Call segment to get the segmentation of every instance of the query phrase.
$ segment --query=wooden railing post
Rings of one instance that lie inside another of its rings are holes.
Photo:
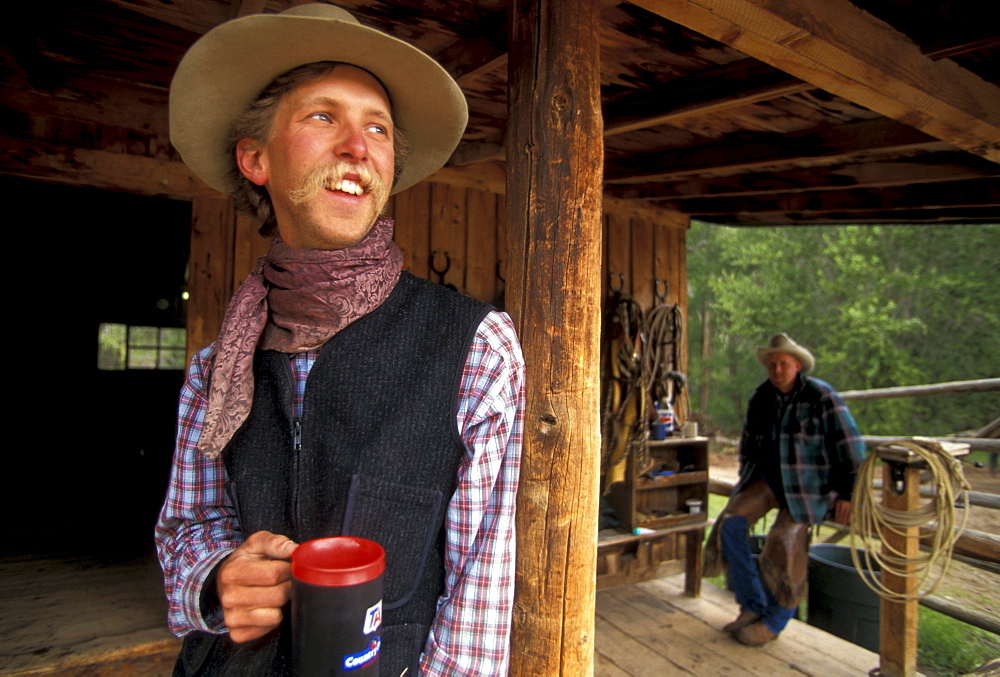
[[[881,583],[889,592],[912,597],[905,601],[893,601],[882,597],[880,608],[880,674],[884,677],[908,677],[916,673],[919,602],[915,595],[920,580],[916,577],[908,575],[905,566],[899,573],[882,570]],[[918,462],[883,461],[883,502],[886,508],[901,511],[912,511],[920,506],[920,474],[923,464]],[[883,529],[881,536],[883,544],[883,558],[893,561],[903,558],[912,561],[920,555],[919,527],[908,527],[897,530]],[[909,565],[912,570],[916,565]]]

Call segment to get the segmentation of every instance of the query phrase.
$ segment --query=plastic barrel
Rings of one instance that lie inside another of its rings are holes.
[[[875,652],[879,652],[879,629],[880,597],[867,586],[854,566],[849,546],[825,544],[817,544],[810,548],[808,568],[808,623],[834,635]]]

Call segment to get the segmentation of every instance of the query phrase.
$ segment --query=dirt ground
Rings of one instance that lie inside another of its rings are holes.
[[[1000,623],[1000,575],[960,562],[953,562],[934,594],[966,607],[987,614]],[[963,463],[964,473],[973,491],[1000,495],[1000,472],[992,475],[988,468],[976,468]],[[972,506],[965,528],[995,535],[1000,534],[1000,510]],[[713,477],[735,480],[737,476],[738,461],[732,449],[711,454],[710,472]],[[957,522],[961,516],[956,515]]]

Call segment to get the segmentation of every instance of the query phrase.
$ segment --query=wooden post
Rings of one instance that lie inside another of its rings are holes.
[[[883,598],[880,607],[880,674],[884,677],[908,677],[916,673],[918,623],[918,603],[917,599],[901,602],[891,601]],[[883,502],[886,508],[903,511],[913,511],[920,505],[920,472],[923,465],[919,463],[906,463],[899,461],[883,461]],[[898,533],[885,529],[881,535],[884,555],[890,558],[900,557],[913,558],[919,556],[919,527],[904,528]],[[915,594],[919,582],[916,577],[898,575],[883,570],[881,580],[886,589],[899,594]],[[897,468],[900,475],[893,476],[893,468]],[[897,483],[901,477],[902,487]]]
[[[600,447],[599,414],[599,347],[603,141],[599,91],[598,9],[596,0],[513,0],[510,11],[509,120],[507,135],[507,306],[517,325],[527,364],[527,407],[517,520],[518,544],[510,675],[579,675],[592,674]]]

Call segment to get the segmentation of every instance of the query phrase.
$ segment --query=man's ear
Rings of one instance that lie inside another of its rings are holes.
[[[252,138],[242,138],[236,145],[236,162],[241,173],[251,182],[259,186],[264,186],[268,179],[267,159],[264,147]]]

